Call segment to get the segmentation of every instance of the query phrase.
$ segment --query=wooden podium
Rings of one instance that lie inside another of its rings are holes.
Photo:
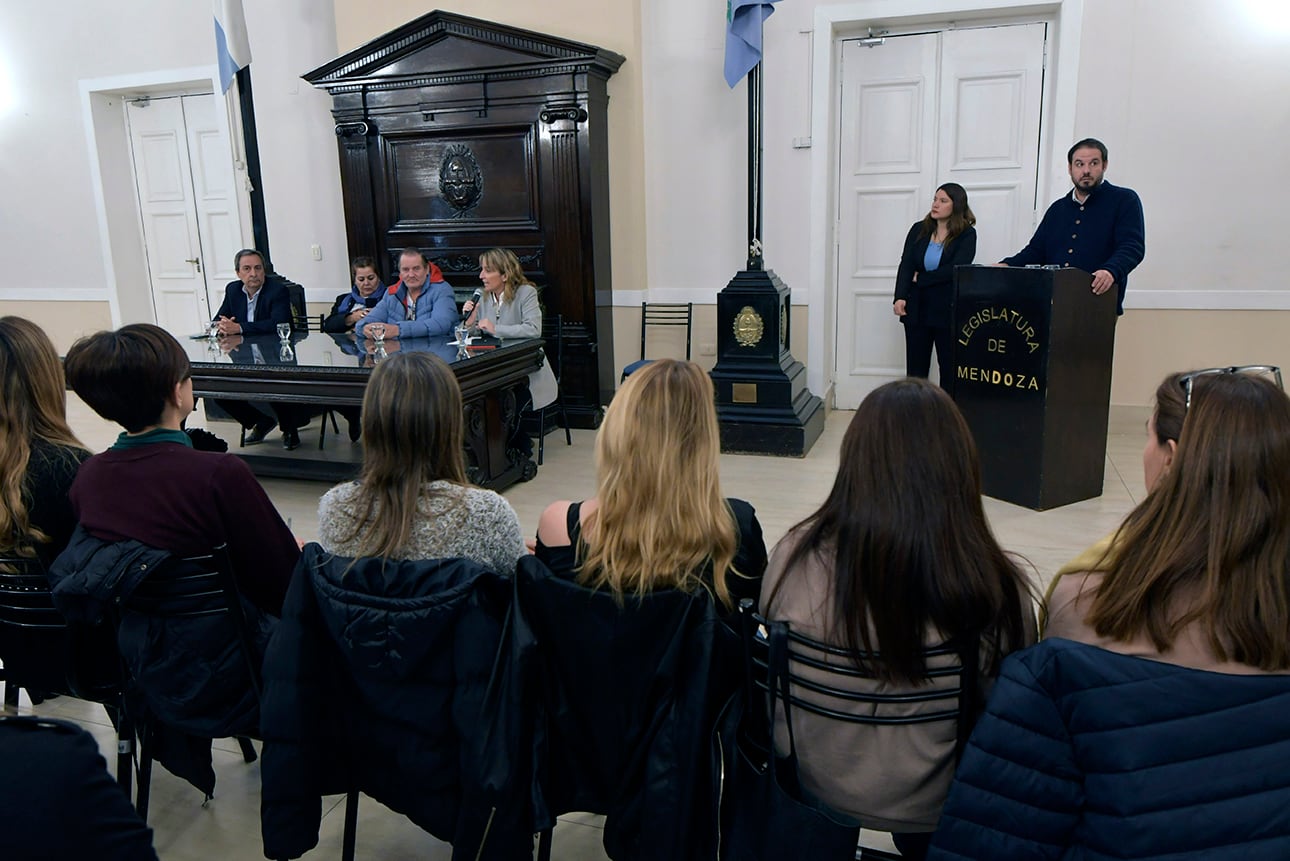
[[[1011,268],[961,265],[955,272],[956,294],[953,318],[954,379],[944,381],[970,426],[980,455],[984,494],[1039,511],[1102,495],[1116,312],[1116,293],[1092,294],[1090,273],[1070,268]]]

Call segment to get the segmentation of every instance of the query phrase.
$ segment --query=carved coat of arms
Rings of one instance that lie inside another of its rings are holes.
[[[468,146],[454,143],[445,150],[439,173],[439,188],[441,196],[455,209],[454,217],[465,217],[469,211],[477,205],[482,196],[482,173],[476,159]]]

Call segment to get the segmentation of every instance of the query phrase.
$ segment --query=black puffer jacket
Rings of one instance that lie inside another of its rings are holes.
[[[96,538],[79,526],[65,550],[52,564],[49,575],[55,605],[69,622],[95,624],[104,619],[111,607],[122,604],[116,641],[133,681],[131,692],[161,725],[154,742],[154,756],[167,770],[186,779],[209,796],[213,792],[215,777],[210,765],[209,739],[240,735],[257,735],[259,705],[233,625],[225,614],[175,620],[142,615],[129,610],[130,598],[146,577],[165,577],[169,564],[179,561],[169,553],[132,540],[111,542]],[[257,648],[263,649],[275,620],[244,600],[243,605]]]
[[[284,615],[265,660],[262,828],[266,858],[297,858],[317,844],[322,795],[358,789],[404,815],[436,837],[452,842],[457,826],[463,734],[478,724],[480,708],[500,637],[501,621],[510,592],[508,579],[466,559],[389,562],[334,557],[312,542],[306,546],[286,597]]]

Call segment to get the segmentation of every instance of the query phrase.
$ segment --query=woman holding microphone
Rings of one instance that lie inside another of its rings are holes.
[[[929,214],[911,227],[906,238],[896,280],[893,309],[905,328],[907,376],[925,378],[929,376],[932,347],[935,345],[942,387],[950,380],[951,318],[953,275],[955,266],[973,263],[976,251],[975,217],[970,209],[966,191],[958,183],[945,183],[937,188]]]

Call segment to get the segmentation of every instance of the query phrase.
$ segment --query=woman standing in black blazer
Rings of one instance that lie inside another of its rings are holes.
[[[952,278],[955,266],[973,263],[976,249],[975,217],[969,208],[966,190],[958,183],[946,183],[937,188],[929,214],[911,227],[906,239],[897,275],[893,309],[905,327],[907,376],[925,378],[929,376],[932,347],[935,345],[942,386],[950,382]]]

